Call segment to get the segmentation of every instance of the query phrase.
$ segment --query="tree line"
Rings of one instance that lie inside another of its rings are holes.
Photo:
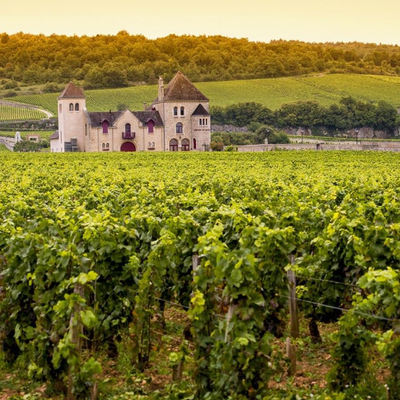
[[[382,101],[378,103],[365,102],[357,100],[351,97],[346,97],[341,99],[339,103],[328,106],[324,106],[314,101],[302,101],[283,105],[278,109],[273,111],[261,104],[252,102],[235,104],[225,107],[213,106],[211,110],[213,125],[233,125],[242,127],[249,126],[252,131],[256,131],[260,125],[270,125],[279,128],[300,127],[309,129],[323,127],[333,134],[361,127],[370,127],[374,129],[393,133],[400,121],[396,108],[387,102]]]
[[[193,81],[213,81],[247,79],[303,75],[311,73],[346,73],[400,75],[400,48],[397,46],[356,43],[310,43],[278,40],[267,43],[217,36],[182,36],[170,35],[166,37],[152,40],[140,35],[130,35],[124,30],[115,35],[77,36],[54,35],[48,36],[19,33],[11,35],[6,33],[0,34],[0,79],[7,79],[27,84],[64,83],[72,79],[83,81],[86,88],[120,87],[139,83],[154,84],[161,73],[168,81],[178,69],[183,72]]]

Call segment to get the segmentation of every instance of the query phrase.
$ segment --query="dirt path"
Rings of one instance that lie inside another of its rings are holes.
[[[12,107],[21,108],[25,108],[39,111],[43,113],[48,117],[46,118],[52,118],[53,116],[53,114],[47,110],[37,107],[32,105],[14,102],[10,101],[0,100],[0,105],[10,106]]]

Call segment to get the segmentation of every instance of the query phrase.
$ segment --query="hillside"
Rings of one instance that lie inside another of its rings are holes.
[[[116,35],[76,36],[53,35],[49,36],[19,33],[14,35],[0,34],[0,88],[13,90],[23,85],[53,83],[64,84],[72,79],[84,81],[86,88],[123,87],[133,83],[141,83],[154,84],[161,73],[168,81],[179,69],[193,81],[214,81],[296,76],[317,73],[347,73],[391,75],[400,75],[400,48],[396,46],[358,43],[310,43],[295,41],[252,42],[246,39],[238,39],[219,36],[181,36],[171,35],[153,40],[140,35],[133,36],[123,31]]]
[[[314,100],[323,105],[329,105],[338,102],[342,97],[351,96],[359,100],[376,102],[382,100],[386,101],[396,107],[400,107],[400,78],[384,76],[337,74],[335,75],[324,75],[309,77],[292,77],[234,81],[212,82],[204,82],[196,83],[197,87],[209,97],[212,106],[225,106],[242,102],[258,102],[272,109],[278,109],[282,104],[296,102],[302,100]],[[137,86],[119,89],[86,90],[88,111],[116,110],[119,104],[125,104],[131,109],[142,109],[144,102],[150,103],[157,96],[157,87],[153,86]],[[36,105],[57,114],[57,93],[48,94],[21,96],[13,98],[14,101]]]

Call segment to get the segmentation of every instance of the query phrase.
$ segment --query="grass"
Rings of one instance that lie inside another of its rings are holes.
[[[0,152],[2,152],[9,151],[4,144],[0,144]]]
[[[326,75],[306,77],[293,77],[251,80],[215,82],[206,82],[196,83],[197,87],[209,98],[212,106],[225,106],[236,103],[253,101],[261,103],[272,109],[278,109],[282,104],[305,100],[314,100],[324,105],[336,103],[343,97],[352,96],[360,100],[378,102],[376,101],[384,100],[395,106],[400,108],[400,77],[340,74],[342,75]],[[118,104],[122,103],[128,105],[130,109],[139,110],[143,108],[143,102],[150,103],[157,97],[157,86],[136,86],[127,88],[116,89],[90,90],[86,91],[87,101],[87,107],[89,111],[101,111],[116,110]],[[23,95],[14,97],[13,101],[36,105],[57,114],[57,98],[59,94],[52,93],[39,95]]]
[[[40,120],[48,117],[43,113],[37,110],[19,107],[14,107],[10,105],[0,105],[0,121],[8,121],[31,120]]]
[[[49,139],[49,137],[55,132],[53,131],[20,131],[21,135],[22,138],[26,138],[27,135],[34,135],[38,134],[43,139]],[[6,137],[10,137],[14,138],[15,136],[15,131],[0,131],[0,136]]]

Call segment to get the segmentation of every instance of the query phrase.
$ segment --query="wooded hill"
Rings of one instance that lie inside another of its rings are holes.
[[[0,34],[0,79],[4,85],[11,80],[26,84],[42,84],[48,82],[63,83],[73,79],[84,81],[85,88],[121,87],[137,83],[154,83],[161,73],[167,81],[177,70],[181,70],[193,81],[216,81],[291,76],[315,73],[346,73],[392,75],[400,75],[400,50],[398,46],[355,43],[308,43],[293,41],[250,42],[246,39],[236,39],[219,36],[180,36],[172,35],[162,38],[151,40],[139,35],[133,36],[123,31],[115,35],[99,35],[92,37],[85,36],[37,35],[19,33],[14,35]]]

